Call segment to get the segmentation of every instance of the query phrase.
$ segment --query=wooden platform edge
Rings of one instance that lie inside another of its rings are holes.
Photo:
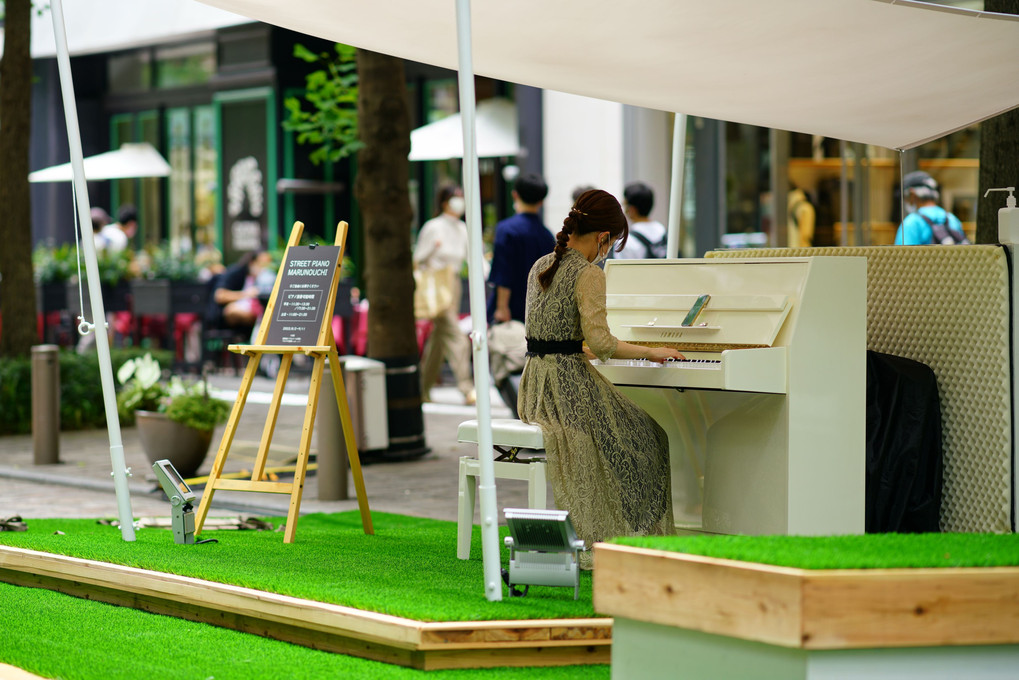
[[[600,543],[595,546],[594,606],[597,613],[788,647],[812,650],[1019,644],[1019,567],[827,570],[807,570]]]
[[[609,663],[611,644],[611,619],[564,619],[463,622],[425,622],[188,577],[7,546],[0,546],[0,581],[23,586],[44,588],[76,596],[252,633],[308,647],[425,670],[511,666],[541,666]]]

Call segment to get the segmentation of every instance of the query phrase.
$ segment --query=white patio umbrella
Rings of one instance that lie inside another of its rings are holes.
[[[514,102],[503,98],[493,98],[478,102],[476,112],[477,154],[479,158],[516,156],[519,152],[518,116]],[[415,161],[442,160],[463,157],[462,116],[457,113],[411,131],[411,149],[408,160]]]
[[[169,176],[171,169],[170,165],[150,143],[128,143],[122,145],[120,149],[103,153],[83,159],[84,176],[87,181],[150,177],[162,177]],[[35,171],[29,174],[29,182],[42,182],[73,181],[72,164],[69,162]]]
[[[1019,17],[982,13],[906,0],[776,0],[753,3],[742,0],[523,0],[476,3],[472,10],[469,0],[456,0],[456,23],[448,0],[289,0],[200,0],[214,6],[303,33],[420,62],[459,69],[465,155],[465,194],[468,204],[467,221],[471,237],[470,290],[478,394],[480,485],[486,596],[501,599],[491,583],[499,571],[488,398],[487,347],[477,321],[484,318],[480,258],[480,205],[477,194],[473,83],[475,63],[479,74],[502,80],[656,109],[819,135],[898,149],[910,148],[1019,106],[1019,90],[1013,83],[1019,52]],[[670,253],[675,254],[675,234],[670,235]],[[912,49],[919,39],[923,52]]]

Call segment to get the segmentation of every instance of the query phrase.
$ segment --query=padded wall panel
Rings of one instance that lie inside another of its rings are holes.
[[[944,463],[944,489],[941,513],[941,530],[956,532],[1011,532],[1012,479],[1009,322],[1009,285],[1005,250],[997,246],[882,246],[852,248],[764,249],[708,252],[707,257],[865,256],[868,260],[867,322],[868,349],[913,359],[931,366],[937,377],[941,401]]]

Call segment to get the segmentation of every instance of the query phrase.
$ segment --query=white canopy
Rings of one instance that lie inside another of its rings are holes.
[[[494,98],[478,102],[476,115],[477,157],[508,157],[517,155],[519,151],[517,114],[514,102],[501,98]],[[462,117],[457,113],[411,131],[411,149],[408,160],[415,161],[440,160],[463,157]]]
[[[71,56],[148,46],[159,43],[213,35],[215,29],[251,22],[249,18],[236,15],[189,0],[144,0],[101,0],[101,2],[76,0],[63,7],[66,23],[73,29],[68,35],[68,49]],[[54,57],[58,52],[52,26],[53,18],[50,3],[36,3],[42,6],[32,14],[32,58]]]
[[[894,148],[910,148],[1019,105],[1016,66],[1019,61],[1019,17],[983,13],[904,0],[772,0],[768,3],[733,0],[514,0],[510,2],[474,2],[471,10],[475,72],[502,80],[656,109],[807,133]],[[457,68],[456,31],[451,0],[329,0],[201,0],[218,7],[290,29],[371,50],[453,69]]]
[[[164,177],[169,175],[171,169],[168,163],[153,146],[147,143],[130,143],[122,145],[120,149],[92,156],[84,159],[84,173],[87,181],[143,177]],[[29,173],[29,182],[41,182],[72,181],[71,163],[69,162]]]

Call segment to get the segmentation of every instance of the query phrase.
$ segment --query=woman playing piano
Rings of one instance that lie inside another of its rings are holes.
[[[518,409],[522,420],[542,427],[549,475],[557,508],[569,511],[573,524],[586,545],[620,535],[674,533],[667,435],[645,411],[624,396],[589,364],[588,357],[663,360],[684,358],[678,351],[667,347],[651,348],[620,341],[610,334],[606,320],[604,272],[597,266],[615,242],[625,243],[629,228],[618,201],[605,191],[589,190],[577,198],[556,238],[555,250],[537,261],[529,273],[526,306],[527,359],[520,385]],[[590,552],[582,555],[581,566],[591,567]]]

